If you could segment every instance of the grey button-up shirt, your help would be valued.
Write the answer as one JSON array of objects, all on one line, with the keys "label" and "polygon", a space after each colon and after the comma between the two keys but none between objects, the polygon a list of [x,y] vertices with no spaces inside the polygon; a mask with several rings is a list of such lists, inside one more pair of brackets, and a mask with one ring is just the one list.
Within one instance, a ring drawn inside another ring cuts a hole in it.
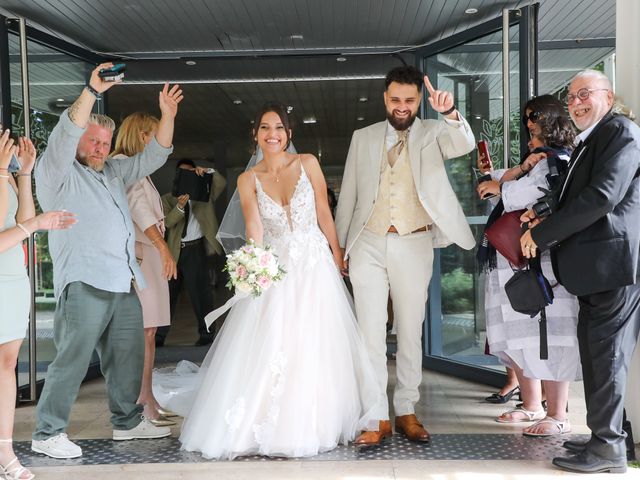
[{"label": "grey button-up shirt", "polygon": [[135,231],[129,210],[125,187],[150,174],[162,166],[173,149],[161,147],[154,138],[141,154],[120,159],[108,158],[102,172],[97,172],[75,160],[78,141],[85,131],[73,123],[65,110],[50,136],[46,150],[37,161],[35,169],[36,193],[39,202],[44,210],[66,210],[77,214],[78,223],[70,229],[49,232],[49,249],[53,260],[54,292],[57,299],[69,283],[79,281],[108,292],[130,292],[132,277],[141,289],[145,287],[145,282],[135,256]]}]

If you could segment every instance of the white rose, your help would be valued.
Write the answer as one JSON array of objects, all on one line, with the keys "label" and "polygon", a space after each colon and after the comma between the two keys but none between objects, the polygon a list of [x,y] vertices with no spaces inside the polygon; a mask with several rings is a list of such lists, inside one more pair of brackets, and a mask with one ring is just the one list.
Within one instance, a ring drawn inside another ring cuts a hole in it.
[{"label": "white rose", "polygon": [[244,293],[249,293],[252,291],[252,287],[246,282],[241,282],[237,284],[236,285],[236,289]]}]

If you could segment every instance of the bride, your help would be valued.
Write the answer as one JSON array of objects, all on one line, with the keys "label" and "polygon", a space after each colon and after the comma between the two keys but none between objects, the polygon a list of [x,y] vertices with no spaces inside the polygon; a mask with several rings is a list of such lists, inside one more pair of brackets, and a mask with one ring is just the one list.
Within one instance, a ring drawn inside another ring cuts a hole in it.
[{"label": "bride", "polygon": [[317,159],[311,154],[298,155],[287,152],[291,136],[287,114],[281,105],[268,104],[258,113],[253,136],[265,159],[239,176],[238,187],[241,208],[246,224],[246,238],[271,247],[287,273],[283,279],[257,298],[248,297],[235,304],[197,374],[196,389],[182,406],[170,405],[186,413],[180,440],[185,450],[201,452],[207,458],[231,458],[251,454],[293,457],[310,456],[332,449],[353,439],[360,430],[376,430],[385,406],[384,397],[378,387],[353,312],[352,302],[340,275],[343,264],[335,228],[328,203],[326,183]]}]

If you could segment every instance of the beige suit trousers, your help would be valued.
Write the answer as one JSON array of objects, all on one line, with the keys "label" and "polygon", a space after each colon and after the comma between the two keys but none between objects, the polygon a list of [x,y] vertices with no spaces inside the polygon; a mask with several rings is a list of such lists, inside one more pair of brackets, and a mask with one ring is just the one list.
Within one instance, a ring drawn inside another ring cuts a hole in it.
[{"label": "beige suit trousers", "polygon": [[433,248],[431,231],[419,232],[402,236],[392,233],[381,236],[364,229],[349,254],[350,279],[353,286],[357,319],[365,340],[382,391],[386,393],[388,380],[386,332],[388,296],[390,292],[393,305],[394,319],[397,335],[396,375],[397,379],[393,399],[394,410],[396,416],[414,413],[414,406],[419,399],[419,388],[422,378],[422,331],[429,285],[433,266]]}]

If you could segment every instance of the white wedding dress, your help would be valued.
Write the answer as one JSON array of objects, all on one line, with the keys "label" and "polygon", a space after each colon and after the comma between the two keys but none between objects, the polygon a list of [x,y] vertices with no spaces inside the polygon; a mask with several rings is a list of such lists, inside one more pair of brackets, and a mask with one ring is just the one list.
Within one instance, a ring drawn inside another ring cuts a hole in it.
[{"label": "white wedding dress", "polygon": [[154,390],[162,399],[169,390],[172,394],[167,406],[186,415],[180,438],[184,450],[201,452],[207,458],[231,458],[251,454],[293,457],[312,456],[352,440],[360,430],[376,430],[385,410],[385,398],[377,385],[373,371],[353,313],[352,301],[335,264],[326,239],[318,227],[312,186],[303,168],[288,208],[283,208],[267,195],[256,177],[257,200],[264,230],[264,243],[270,245],[287,272],[283,280],[275,284],[260,297],[243,299],[233,307],[190,387],[182,385],[187,377],[174,373],[154,373]]}]

